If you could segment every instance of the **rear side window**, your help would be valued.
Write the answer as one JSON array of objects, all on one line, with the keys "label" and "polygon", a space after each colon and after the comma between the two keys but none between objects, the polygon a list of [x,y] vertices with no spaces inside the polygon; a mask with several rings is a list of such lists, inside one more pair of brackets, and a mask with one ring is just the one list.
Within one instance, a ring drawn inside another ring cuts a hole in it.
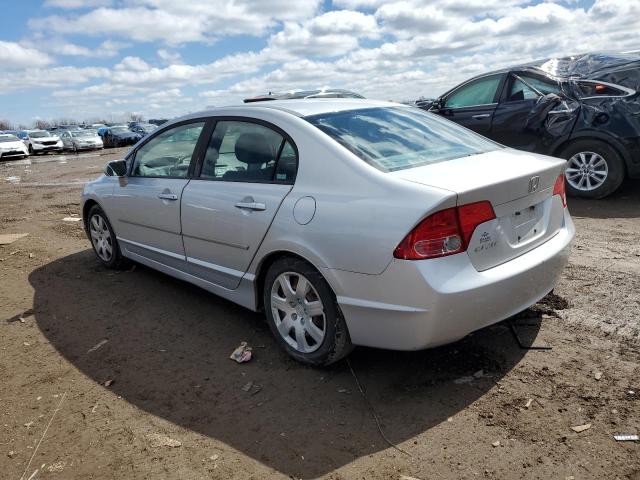
[{"label": "rear side window", "polygon": [[293,183],[297,167],[297,157],[295,149],[279,132],[260,124],[243,121],[218,121],[213,132],[207,148],[201,172],[200,178],[236,182],[256,182],[267,183],[272,182]]},{"label": "rear side window", "polygon": [[484,77],[471,82],[457,89],[446,99],[445,106],[451,108],[457,108],[480,105],[484,105],[493,103],[497,89],[501,79],[501,75],[495,75]]},{"label": "rear side window", "polygon": [[307,120],[356,155],[379,170],[387,172],[420,166],[477,154],[501,148],[499,145],[456,124],[414,107],[388,107],[384,108],[373,108],[335,112],[306,117]]},{"label": "rear side window", "polygon": [[509,85],[509,91],[507,101],[518,101],[522,100],[535,99],[542,95],[546,95],[552,93],[561,93],[561,86],[556,82],[550,79],[546,79],[535,76],[518,74],[517,76],[510,74]]},{"label": "rear side window", "polygon": [[593,81],[578,81],[576,84],[576,89],[580,98],[593,97],[625,96],[633,92],[609,84]]}]

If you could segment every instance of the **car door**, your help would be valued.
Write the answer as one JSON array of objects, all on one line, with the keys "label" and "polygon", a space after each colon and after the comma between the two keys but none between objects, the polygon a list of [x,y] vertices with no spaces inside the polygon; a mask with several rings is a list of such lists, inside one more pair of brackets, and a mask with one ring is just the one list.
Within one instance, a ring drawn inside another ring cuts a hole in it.
[{"label": "car door", "polygon": [[441,106],[438,113],[444,117],[483,135],[491,137],[491,126],[493,115],[497,105],[497,97],[505,74],[492,74],[468,82],[448,93],[441,101]]},{"label": "car door", "polygon": [[492,138],[500,143],[514,148],[541,153],[548,153],[548,146],[544,135],[534,129],[528,127],[529,116],[541,96],[551,93],[561,93],[561,87],[557,82],[544,76],[526,72],[511,72],[507,77],[499,103],[494,113],[492,127]]},{"label": "car door", "polygon": [[182,225],[184,246],[190,273],[211,283],[230,289],[236,289],[251,262],[283,200],[292,187],[297,169],[297,150],[292,140],[282,131],[273,125],[245,119],[224,118],[216,121],[197,175],[185,189],[182,200]]},{"label": "car door", "polygon": [[111,221],[121,246],[129,256],[140,256],[179,269],[185,269],[185,257],[181,234],[180,203],[184,188],[188,184],[192,164],[197,154],[198,141],[205,124],[204,120],[183,122],[163,129],[138,148],[128,159],[130,173],[116,184],[106,212]]},{"label": "car door", "polygon": [[65,131],[60,137],[63,143],[63,148],[66,149],[72,149],[73,147],[71,136],[69,132]]}]

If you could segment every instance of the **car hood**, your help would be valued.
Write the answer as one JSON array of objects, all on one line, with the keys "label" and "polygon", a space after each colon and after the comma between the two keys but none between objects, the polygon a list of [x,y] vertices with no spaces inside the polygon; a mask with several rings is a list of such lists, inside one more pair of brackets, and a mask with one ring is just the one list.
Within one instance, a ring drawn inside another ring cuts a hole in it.
[{"label": "car hood", "polygon": [[24,143],[21,141],[14,141],[10,142],[0,142],[0,148],[5,149],[24,149],[25,147]]},{"label": "car hood", "polygon": [[113,136],[117,138],[124,139],[136,138],[140,138],[141,136],[140,134],[133,132],[129,132],[131,133],[112,133]]},{"label": "car hood", "polygon": [[60,141],[60,138],[56,136],[52,136],[48,137],[45,137],[31,138],[31,141],[35,143],[43,142],[47,141],[56,141],[56,142]]}]

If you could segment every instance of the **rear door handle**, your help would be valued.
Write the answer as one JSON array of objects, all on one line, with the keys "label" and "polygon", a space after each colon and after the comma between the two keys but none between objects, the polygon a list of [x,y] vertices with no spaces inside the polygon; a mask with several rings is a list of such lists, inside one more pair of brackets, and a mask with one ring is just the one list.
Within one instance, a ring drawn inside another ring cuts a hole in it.
[{"label": "rear door handle", "polygon": [[266,210],[266,206],[264,203],[252,202],[237,202],[235,205],[236,208],[252,210],[257,211],[262,211]]},{"label": "rear door handle", "polygon": [[158,196],[159,199],[165,200],[169,200],[174,201],[178,199],[178,195],[169,193],[160,193]]},{"label": "rear door handle", "polygon": [[486,118],[490,117],[490,114],[477,114],[472,116],[472,119],[476,119],[477,120]]}]

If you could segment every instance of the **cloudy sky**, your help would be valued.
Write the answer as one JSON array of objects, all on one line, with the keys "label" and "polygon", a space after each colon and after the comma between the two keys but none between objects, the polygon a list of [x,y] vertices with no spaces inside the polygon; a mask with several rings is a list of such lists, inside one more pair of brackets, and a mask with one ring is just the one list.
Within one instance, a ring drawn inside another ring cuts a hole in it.
[{"label": "cloudy sky", "polygon": [[371,98],[403,100],[434,96],[470,76],[506,65],[550,56],[598,50],[619,51],[640,49],[640,0],[572,0],[543,2],[530,0],[210,0],[14,0],[2,2],[0,20],[0,118],[31,125],[35,118],[119,119],[128,111],[151,117],[170,117],[211,106],[235,103],[247,96],[274,91],[328,86],[353,90]]}]

